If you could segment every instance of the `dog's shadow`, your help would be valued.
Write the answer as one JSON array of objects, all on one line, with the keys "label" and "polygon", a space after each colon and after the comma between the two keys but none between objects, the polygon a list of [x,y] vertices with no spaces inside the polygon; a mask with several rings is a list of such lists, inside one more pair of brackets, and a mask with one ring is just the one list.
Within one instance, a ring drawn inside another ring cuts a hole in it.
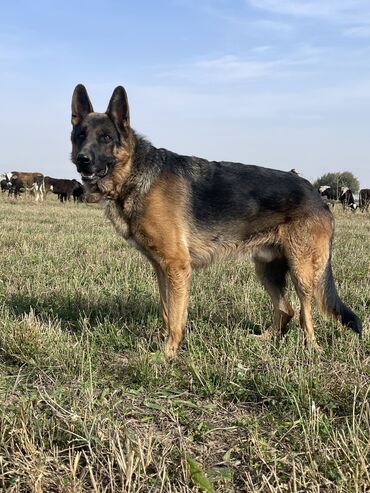
[{"label": "dog's shadow", "polygon": [[53,320],[58,321],[63,329],[79,333],[87,323],[92,328],[103,322],[121,326],[125,324],[135,327],[139,327],[145,325],[149,319],[159,318],[159,303],[151,296],[142,292],[135,292],[125,296],[113,295],[107,295],[91,298],[77,292],[72,295],[58,293],[47,295],[34,296],[24,293],[13,294],[3,301],[16,318],[23,317],[31,312],[41,320]]},{"label": "dog's shadow", "polygon": [[[58,293],[33,296],[28,293],[19,292],[8,297],[3,300],[5,304],[16,318],[20,318],[31,313],[40,320],[45,321],[52,320],[58,322],[63,330],[80,333],[87,324],[92,330],[100,324],[108,323],[121,328],[129,327],[130,332],[145,337],[145,329],[147,325],[156,326],[164,333],[164,330],[159,307],[159,299],[144,291],[135,290],[127,294],[107,294],[96,296],[92,298],[77,291],[73,293],[64,294]],[[222,309],[210,319],[207,312],[200,314],[197,308],[193,314],[190,306],[189,321],[195,321],[207,322],[212,325],[225,325],[224,314]],[[229,323],[240,322],[247,333],[256,334],[261,334],[261,326],[243,318],[241,314],[236,309]],[[187,323],[187,330],[191,330],[191,323]]]}]

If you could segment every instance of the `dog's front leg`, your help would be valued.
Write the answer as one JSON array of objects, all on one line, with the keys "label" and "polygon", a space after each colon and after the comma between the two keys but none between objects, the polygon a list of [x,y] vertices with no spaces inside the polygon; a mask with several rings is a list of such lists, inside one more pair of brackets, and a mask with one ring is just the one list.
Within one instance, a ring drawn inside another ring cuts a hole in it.
[{"label": "dog's front leg", "polygon": [[166,357],[171,357],[175,356],[178,348],[182,340],[187,317],[187,309],[189,298],[190,285],[191,267],[190,260],[177,260],[167,261],[164,269],[167,280],[167,323],[168,339],[165,350]]},{"label": "dog's front leg", "polygon": [[168,287],[167,274],[165,270],[160,266],[160,264],[153,260],[151,260],[154,269],[156,274],[159,288],[160,300],[161,315],[166,329],[168,328]]}]

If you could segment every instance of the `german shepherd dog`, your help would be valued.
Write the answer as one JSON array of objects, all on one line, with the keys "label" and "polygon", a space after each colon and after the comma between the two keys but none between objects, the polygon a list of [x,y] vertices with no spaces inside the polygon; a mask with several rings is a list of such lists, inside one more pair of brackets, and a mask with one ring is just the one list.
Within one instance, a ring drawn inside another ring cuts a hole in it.
[{"label": "german shepherd dog", "polygon": [[300,323],[307,341],[316,347],[311,311],[312,299],[316,300],[321,311],[336,318],[361,336],[362,324],[358,317],[339,299],[334,282],[331,264],[331,247],[334,229],[333,217],[329,209],[309,182],[293,173],[232,162],[212,162],[196,157],[183,156],[161,148],[157,149],[130,127],[129,108],[126,90],[120,86],[115,89],[105,113],[95,113],[84,85],[76,85],[72,100],[72,162],[76,165],[89,194],[97,201],[104,201],[106,214],[119,234],[142,253],[152,264],[158,279],[162,319],[168,334],[165,352],[167,356],[174,356],[182,340],[187,317],[191,273],[193,269],[208,265],[216,259],[239,253],[251,252],[257,275],[271,297],[273,305],[273,322],[267,333],[277,335],[283,332],[294,313],[285,293],[287,273],[291,277],[300,302]]}]

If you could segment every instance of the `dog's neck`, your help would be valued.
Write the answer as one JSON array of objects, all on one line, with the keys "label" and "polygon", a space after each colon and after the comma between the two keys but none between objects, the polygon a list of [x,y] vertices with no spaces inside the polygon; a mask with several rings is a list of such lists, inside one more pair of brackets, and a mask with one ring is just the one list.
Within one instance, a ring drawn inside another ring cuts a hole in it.
[{"label": "dog's neck", "polygon": [[117,201],[122,205],[124,204],[135,203],[139,206],[140,199],[145,196],[154,180],[160,174],[161,168],[158,162],[160,159],[160,150],[156,148],[146,139],[132,129],[130,129],[128,135],[125,139],[123,144],[117,148],[115,153],[116,163],[111,174],[99,182],[95,185],[88,187],[88,202]]}]

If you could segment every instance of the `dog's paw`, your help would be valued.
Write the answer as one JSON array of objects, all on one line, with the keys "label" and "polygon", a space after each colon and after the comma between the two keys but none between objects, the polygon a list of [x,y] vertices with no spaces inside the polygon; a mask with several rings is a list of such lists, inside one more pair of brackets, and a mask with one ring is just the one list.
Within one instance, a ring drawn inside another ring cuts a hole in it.
[{"label": "dog's paw", "polygon": [[324,352],[321,346],[317,343],[316,339],[311,340],[307,341],[307,346],[309,350],[318,354],[322,354]]},{"label": "dog's paw", "polygon": [[174,347],[173,344],[169,344],[167,343],[164,350],[164,355],[166,359],[172,359],[176,357],[177,355],[177,347]]}]

